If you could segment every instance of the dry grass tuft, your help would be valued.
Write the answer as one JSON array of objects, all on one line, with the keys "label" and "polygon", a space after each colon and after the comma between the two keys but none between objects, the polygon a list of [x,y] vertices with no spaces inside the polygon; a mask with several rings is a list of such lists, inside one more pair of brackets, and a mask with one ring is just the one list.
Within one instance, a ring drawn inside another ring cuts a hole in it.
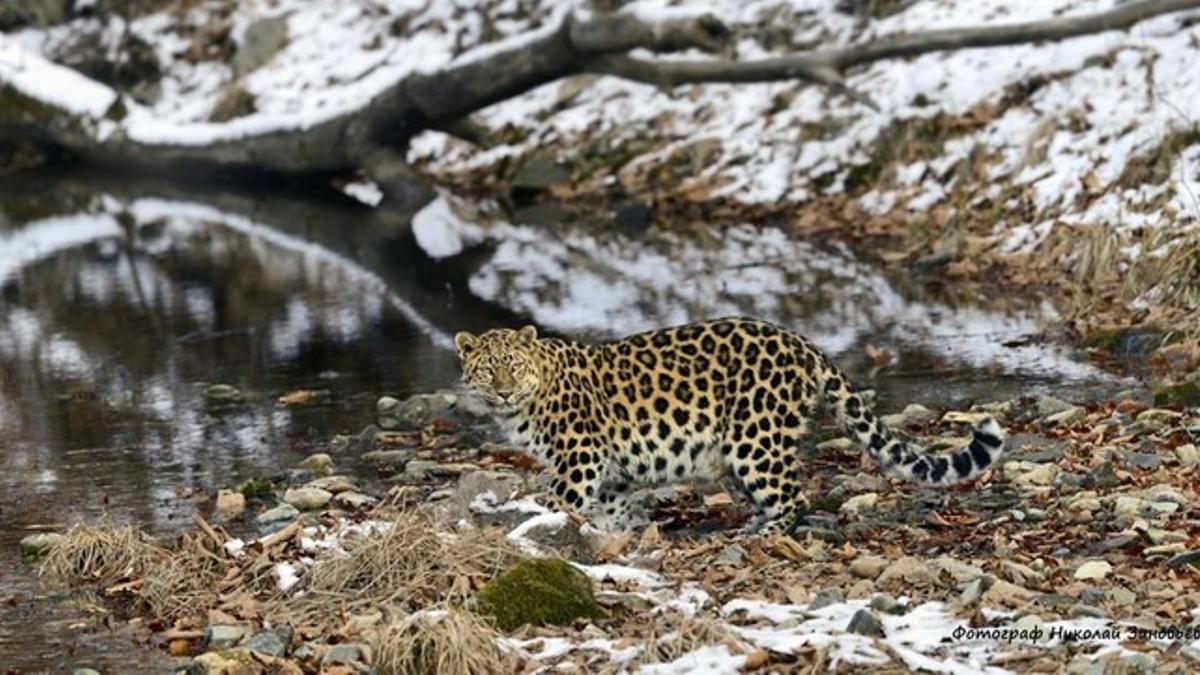
[{"label": "dry grass tuft", "polygon": [[745,652],[744,646],[730,629],[714,617],[707,616],[703,617],[674,614],[664,614],[651,625],[650,631],[646,636],[642,653],[636,659],[639,664],[667,663],[678,659],[687,654],[705,646],[726,645],[733,654]]},{"label": "dry grass tuft", "polygon": [[1162,300],[1167,304],[1187,309],[1200,309],[1200,232],[1195,231],[1175,241],[1162,263],[1161,285],[1162,293]]},{"label": "dry grass tuft", "polygon": [[444,611],[434,610],[413,614],[387,627],[378,641],[376,667],[380,674],[431,675],[473,675],[477,673],[491,673],[514,672],[514,657],[497,645],[498,634],[483,618],[462,609],[452,608]]},{"label": "dry grass tuft", "polygon": [[145,535],[133,527],[101,520],[96,522],[80,522],[71,527],[60,542],[52,548],[39,568],[39,574],[61,584],[72,585],[101,580],[113,580],[135,576],[165,556],[165,551]]},{"label": "dry grass tuft", "polygon": [[178,548],[165,557],[149,566],[142,576],[143,583],[138,593],[149,607],[154,616],[172,620],[184,616],[201,613],[218,603],[219,597],[215,589],[216,583],[228,571],[229,562],[220,558],[206,547],[202,540],[185,535]]},{"label": "dry grass tuft", "polygon": [[423,511],[415,509],[401,512],[388,530],[357,541],[345,543],[349,552],[318,560],[307,574],[306,597],[315,602],[339,601],[377,606],[397,604],[413,610],[447,601],[464,599],[472,593],[476,583],[491,578],[524,557],[515,545],[500,533],[487,533],[472,529],[449,535],[439,532],[431,517]]}]

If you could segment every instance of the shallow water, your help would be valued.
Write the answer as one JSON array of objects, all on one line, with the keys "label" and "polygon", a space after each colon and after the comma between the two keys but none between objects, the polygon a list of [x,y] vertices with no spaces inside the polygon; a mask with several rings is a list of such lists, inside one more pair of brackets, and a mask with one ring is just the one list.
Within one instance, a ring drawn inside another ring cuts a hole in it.
[{"label": "shallow water", "polygon": [[[26,534],[106,512],[166,535],[183,526],[199,499],[249,476],[278,474],[340,433],[355,434],[371,421],[375,398],[452,386],[458,375],[449,337],[456,331],[535,320],[544,331],[600,337],[730,313],[756,314],[804,332],[835,354],[860,383],[876,387],[884,410],[898,409],[910,401],[949,406],[1043,391],[1085,398],[1123,386],[1037,337],[1052,312],[1010,299],[986,303],[972,295],[955,297],[920,279],[895,279],[861,262],[845,247],[790,241],[775,230],[744,227],[721,233],[604,233],[566,224],[519,225],[467,217],[443,199],[425,210],[416,239],[404,214],[381,214],[348,201],[282,193],[266,198],[224,190],[184,193],[166,182],[118,183],[87,175],[6,181],[0,192],[0,603],[0,669],[55,670],[82,664],[112,670],[169,668],[170,660],[125,634],[69,628],[81,615],[61,602],[52,601],[17,557],[17,541]],[[246,399],[231,412],[216,414],[205,405],[204,387],[212,382],[234,385]],[[286,408],[275,399],[300,387],[320,391],[319,404]],[[893,364],[873,374],[866,344],[893,351]],[[463,248],[464,254],[434,261],[423,250],[443,255]]]}]

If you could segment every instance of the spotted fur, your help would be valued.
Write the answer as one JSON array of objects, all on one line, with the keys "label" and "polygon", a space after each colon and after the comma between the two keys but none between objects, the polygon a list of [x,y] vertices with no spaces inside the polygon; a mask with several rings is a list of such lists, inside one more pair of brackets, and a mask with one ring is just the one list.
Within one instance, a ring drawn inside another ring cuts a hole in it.
[{"label": "spotted fur", "polygon": [[807,339],[760,320],[728,318],[652,331],[596,345],[538,337],[535,327],[490,330],[478,336],[460,332],[455,338],[466,386],[487,400],[507,426],[515,442],[532,450],[550,470],[553,494],[561,504],[592,517],[604,526],[625,527],[630,514],[627,496],[631,485],[712,480],[732,474],[758,509],[758,524],[774,532],[791,527],[807,510],[799,448],[820,405],[832,408],[841,427],[889,474],[925,485],[945,486],[971,479],[993,465],[1003,451],[1003,432],[991,417],[976,426],[969,446],[951,454],[928,454],[923,448],[894,437],[838,369]]}]

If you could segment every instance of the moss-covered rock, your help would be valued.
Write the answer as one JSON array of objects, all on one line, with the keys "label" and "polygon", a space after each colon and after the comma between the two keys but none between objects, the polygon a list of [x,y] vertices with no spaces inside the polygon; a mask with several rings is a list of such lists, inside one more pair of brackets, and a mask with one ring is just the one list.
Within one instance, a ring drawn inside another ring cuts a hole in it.
[{"label": "moss-covered rock", "polygon": [[1168,406],[1191,407],[1200,406],[1200,383],[1195,380],[1191,380],[1180,383],[1164,386],[1154,391],[1154,406]]},{"label": "moss-covered rock", "polygon": [[248,500],[262,500],[273,496],[274,490],[274,484],[270,479],[259,477],[252,477],[240,484],[236,489],[239,492]]},{"label": "moss-covered rock", "polygon": [[1182,334],[1175,332],[1165,332],[1151,327],[1119,327],[1099,330],[1090,334],[1083,339],[1082,346],[1102,351],[1114,356],[1143,356],[1151,354],[1158,349],[1181,339]]},{"label": "moss-covered rock", "polygon": [[519,562],[491,581],[476,596],[476,609],[481,615],[492,618],[501,630],[509,631],[527,624],[565,625],[579,618],[598,618],[602,612],[594,597],[590,579],[568,562],[558,559],[534,559]]}]

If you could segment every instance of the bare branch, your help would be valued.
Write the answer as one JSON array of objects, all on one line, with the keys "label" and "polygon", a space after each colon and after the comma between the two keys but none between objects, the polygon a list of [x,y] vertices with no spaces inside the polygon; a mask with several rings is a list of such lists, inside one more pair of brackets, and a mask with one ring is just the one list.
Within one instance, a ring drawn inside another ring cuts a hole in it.
[{"label": "bare branch", "polygon": [[674,18],[654,23],[648,23],[631,14],[625,13],[597,14],[585,19],[568,18],[570,40],[578,51],[589,54],[604,54],[629,51],[640,47],[658,52],[668,52],[694,48],[709,51],[717,51],[726,43],[731,33],[724,23],[711,14]]},{"label": "bare branch", "polygon": [[932,52],[1063,40],[1071,37],[1125,29],[1145,19],[1182,10],[1200,8],[1200,0],[1142,0],[1088,16],[1062,17],[1007,25],[941,30],[885,37],[865,44],[750,61],[736,61],[721,59],[655,61],[613,56],[597,59],[588,65],[589,70],[666,87],[698,83],[742,83],[801,79],[837,88],[844,88],[845,93],[868,100],[848,89],[838,73],[850,67],[888,59],[916,56]]}]

